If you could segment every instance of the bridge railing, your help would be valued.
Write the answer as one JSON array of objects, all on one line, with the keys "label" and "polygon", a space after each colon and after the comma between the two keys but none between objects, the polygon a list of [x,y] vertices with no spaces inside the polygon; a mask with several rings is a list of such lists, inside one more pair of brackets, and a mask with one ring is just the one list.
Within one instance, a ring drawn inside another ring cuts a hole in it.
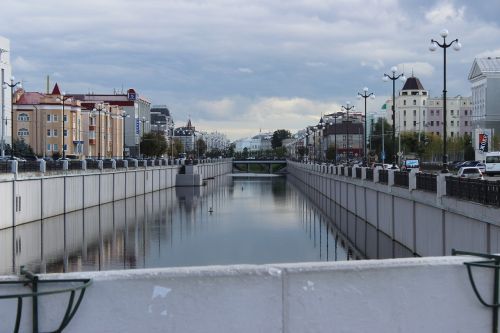
[{"label": "bridge railing", "polygon": [[449,196],[467,200],[487,205],[500,206],[500,181],[491,181],[475,179],[471,179],[449,176],[446,179],[446,195]]},{"label": "bridge railing", "polygon": [[366,170],[366,179],[369,180],[373,181],[374,179],[374,169],[369,168],[367,169]]},{"label": "bridge railing", "polygon": [[394,185],[408,188],[409,186],[409,173],[406,171],[395,171],[394,174]]},{"label": "bridge railing", "polygon": [[420,190],[428,191],[433,192],[437,192],[437,177],[435,174],[423,173],[417,173],[416,176],[416,188]]},{"label": "bridge railing", "polygon": [[361,179],[362,177],[362,170],[363,169],[359,168],[354,169],[356,170],[356,178]]},{"label": "bridge railing", "polygon": [[388,184],[388,170],[383,169],[379,169],[378,171],[379,177],[379,182],[384,184]]}]

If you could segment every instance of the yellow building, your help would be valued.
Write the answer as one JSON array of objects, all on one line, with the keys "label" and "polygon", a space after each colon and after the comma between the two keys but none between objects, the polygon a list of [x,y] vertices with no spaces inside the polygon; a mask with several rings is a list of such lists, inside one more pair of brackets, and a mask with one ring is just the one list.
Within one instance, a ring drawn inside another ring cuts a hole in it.
[{"label": "yellow building", "polygon": [[31,146],[35,154],[40,157],[63,157],[63,145],[65,148],[65,156],[71,158],[99,157],[106,158],[122,156],[123,148],[123,120],[121,107],[96,101],[83,103],[71,95],[62,95],[56,83],[51,94],[43,94],[36,92],[26,92],[20,88],[14,95],[14,138],[22,140],[27,144]]}]

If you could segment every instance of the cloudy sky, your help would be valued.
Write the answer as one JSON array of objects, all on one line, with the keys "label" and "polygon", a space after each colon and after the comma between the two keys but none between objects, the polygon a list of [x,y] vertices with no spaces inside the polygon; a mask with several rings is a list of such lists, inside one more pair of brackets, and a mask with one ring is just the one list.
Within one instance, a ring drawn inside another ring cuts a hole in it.
[{"label": "cloudy sky", "polygon": [[377,95],[377,99],[369,102],[369,111],[378,109],[392,92],[392,85],[380,79],[394,64],[408,76],[413,72],[434,97],[442,91],[442,50],[432,53],[427,50],[431,38],[439,38],[440,30],[447,28],[452,39],[458,38],[462,44],[461,52],[448,51],[448,94],[469,96],[471,91],[467,76],[474,58],[480,56],[500,56],[500,0],[471,1],[385,0],[75,0],[2,0],[0,7],[1,35],[11,40],[13,73],[29,91],[44,91],[46,74],[66,92],[82,92],[111,93],[115,90],[132,88],[154,104],[167,104],[177,125],[185,124],[189,116],[198,129],[223,131],[232,139],[279,128],[294,130],[317,123],[322,113],[338,111],[341,104],[349,100],[362,106],[355,96],[365,85]]}]

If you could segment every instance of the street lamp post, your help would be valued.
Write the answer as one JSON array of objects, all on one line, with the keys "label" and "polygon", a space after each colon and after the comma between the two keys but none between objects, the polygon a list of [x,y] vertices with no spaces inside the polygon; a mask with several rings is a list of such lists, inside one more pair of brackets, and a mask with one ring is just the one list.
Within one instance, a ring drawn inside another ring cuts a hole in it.
[{"label": "street lamp post", "polygon": [[350,151],[349,146],[349,111],[355,108],[353,107],[355,106],[351,106],[349,101],[347,101],[345,106],[341,105],[342,109],[346,110],[346,122],[345,120],[346,126],[346,134],[347,152],[347,157],[346,159],[348,164],[349,162],[349,155]]},{"label": "street lamp post", "polygon": [[58,99],[62,104],[62,156],[63,160],[66,159],[66,155],[65,150],[66,152],[65,141],[65,103],[67,100],[71,100],[72,97],[70,96],[66,96],[66,94],[64,91]]},{"label": "street lamp post", "polygon": [[[145,128],[144,130],[145,124],[146,123],[150,122],[145,118],[147,117],[143,117],[140,119],[139,120],[142,124],[142,141],[144,141],[144,134]],[[139,157],[141,153],[140,152],[140,142],[139,145]]]},{"label": "street lamp post", "polygon": [[373,92],[372,92],[368,94],[368,88],[364,86],[363,90],[363,94],[362,94],[358,92],[358,97],[359,99],[363,98],[364,100],[364,143],[363,148],[364,153],[363,166],[365,166],[366,168],[367,162],[367,151],[366,147],[367,137],[367,98],[375,99],[375,96]]},{"label": "street lamp post", "polygon": [[125,119],[130,117],[130,116],[126,111],[122,111],[120,115],[120,116],[122,119],[122,133],[123,137],[122,146],[122,159],[126,158],[125,157]]},{"label": "street lamp post", "polygon": [[319,141],[320,159],[320,163],[324,162],[323,161],[323,139],[323,135],[324,121],[322,116],[317,126],[319,132],[320,130],[321,132],[322,133],[318,132],[319,137]]},{"label": "street lamp post", "polygon": [[447,44],[446,42],[446,38],[448,35],[448,30],[444,29],[440,32],[440,36],[444,39],[442,43],[438,42],[431,38],[431,43],[428,49],[433,52],[439,47],[443,49],[443,63],[444,61],[443,70],[443,156],[442,158],[443,162],[443,166],[442,173],[448,173],[448,167],[447,144],[447,117],[446,98],[447,94],[446,85],[446,49],[454,44],[454,50],[458,52],[461,48],[461,43],[456,39]]},{"label": "street lamp post", "polygon": [[390,79],[392,82],[392,140],[393,158],[393,162],[392,169],[396,169],[396,158],[395,135],[395,102],[396,104],[395,97],[395,81],[400,78],[403,81],[407,80],[406,79],[403,72],[402,74],[396,75],[397,69],[396,65],[391,68],[392,75],[389,75],[384,73],[383,80],[387,82]]},{"label": "street lamp post", "polygon": [[[10,83],[6,82],[3,82],[3,88],[10,87],[11,91],[11,160],[14,160],[14,110],[13,106],[14,102],[14,88],[17,86],[22,87],[22,83],[20,81],[15,83],[14,84],[15,78],[11,76]],[[2,121],[3,123],[3,118]]]},{"label": "street lamp post", "polygon": [[334,137],[334,142],[335,158],[334,165],[338,164],[337,163],[337,139],[336,141],[337,135],[337,128],[336,124],[337,118],[338,118],[344,113],[342,112],[338,112],[332,115],[332,116],[334,119],[334,128],[335,132]]},{"label": "street lamp post", "polygon": [[97,140],[98,144],[98,158],[100,161],[101,157],[101,147],[102,143],[101,138],[102,140],[102,133],[101,135],[102,130],[101,125],[101,112],[106,109],[105,108],[103,104],[99,103],[93,110],[94,114],[96,111],[98,114],[99,119],[98,120],[98,133],[99,139]]}]

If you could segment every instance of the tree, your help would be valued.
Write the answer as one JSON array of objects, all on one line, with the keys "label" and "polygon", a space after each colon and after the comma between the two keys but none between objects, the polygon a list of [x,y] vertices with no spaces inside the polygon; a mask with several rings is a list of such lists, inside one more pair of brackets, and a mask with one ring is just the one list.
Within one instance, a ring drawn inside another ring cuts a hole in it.
[{"label": "tree", "polygon": [[156,132],[151,132],[143,135],[140,145],[140,149],[143,154],[150,157],[159,157],[163,155],[167,152],[167,142],[165,138],[164,134]]},{"label": "tree", "polygon": [[207,149],[207,145],[205,141],[201,138],[199,138],[196,142],[197,157],[199,155],[203,155],[206,153]]},{"label": "tree", "polygon": [[308,154],[308,150],[307,148],[303,146],[299,146],[297,149],[297,153],[301,159],[306,155]]},{"label": "tree", "polygon": [[334,145],[330,145],[327,150],[326,153],[326,159],[330,161],[334,161],[335,159],[335,147]]},{"label": "tree", "polygon": [[[34,153],[32,148],[30,145],[26,144],[24,140],[16,139],[14,142],[14,155],[23,157],[30,156],[34,156]],[[7,144],[6,147],[5,151],[6,155],[11,155],[11,146]]]},{"label": "tree", "polygon": [[246,146],[243,150],[243,152],[242,156],[244,159],[248,158],[249,154],[248,152],[248,148]]},{"label": "tree", "polygon": [[279,129],[274,132],[271,141],[272,149],[277,148],[282,146],[282,141],[285,139],[291,138],[291,134],[290,131],[283,129]]}]

